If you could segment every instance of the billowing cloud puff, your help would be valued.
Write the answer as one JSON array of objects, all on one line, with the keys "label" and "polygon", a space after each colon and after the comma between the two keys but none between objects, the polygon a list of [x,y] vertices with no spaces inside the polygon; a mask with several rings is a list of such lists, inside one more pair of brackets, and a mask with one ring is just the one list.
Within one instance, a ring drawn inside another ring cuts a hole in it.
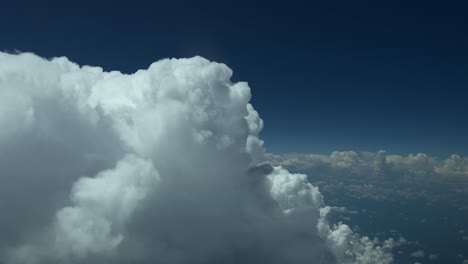
[{"label": "billowing cloud puff", "polygon": [[447,159],[441,164],[434,169],[440,174],[454,175],[461,176],[468,176],[468,157],[464,157],[464,158],[456,154],[452,154],[449,159]]},{"label": "billowing cloud puff", "polygon": [[[249,101],[251,96],[247,83],[231,83],[232,72],[227,66],[198,57],[187,59],[166,59],[154,63],[147,69],[128,75],[117,72],[105,72],[100,67],[79,66],[62,57],[49,60],[27,53],[15,55],[0,53],[0,200],[0,260],[8,264],[73,263],[392,263],[393,239],[382,242],[354,234],[348,226],[339,223],[330,226],[327,219],[327,208],[317,187],[312,186],[304,174],[292,174],[280,166],[259,165],[265,158],[263,142],[258,136],[263,127],[263,122]],[[356,163],[356,155],[336,153],[332,158],[318,157],[324,160],[332,159],[339,168],[348,168]],[[458,170],[459,164],[446,169]]]}]

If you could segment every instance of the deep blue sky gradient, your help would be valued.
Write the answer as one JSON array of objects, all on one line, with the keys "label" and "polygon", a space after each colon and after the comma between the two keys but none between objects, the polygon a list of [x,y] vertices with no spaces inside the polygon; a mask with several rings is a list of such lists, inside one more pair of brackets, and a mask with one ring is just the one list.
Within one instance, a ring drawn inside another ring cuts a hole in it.
[{"label": "deep blue sky gradient", "polygon": [[130,1],[126,3],[65,1],[61,3],[43,2],[3,2],[0,11],[0,50],[12,52],[16,50],[34,52],[44,57],[65,56],[80,64],[97,65],[107,70],[118,70],[129,73],[148,66],[152,62],[161,58],[201,55],[211,60],[224,62],[234,70],[234,80],[248,81],[253,91],[253,103],[267,124],[262,134],[269,152],[312,152],[327,153],[333,150],[375,151],[382,149],[401,154],[424,152],[436,156],[445,157],[451,153],[468,154],[468,2],[464,1],[371,1],[367,2],[351,1],[180,1]]}]

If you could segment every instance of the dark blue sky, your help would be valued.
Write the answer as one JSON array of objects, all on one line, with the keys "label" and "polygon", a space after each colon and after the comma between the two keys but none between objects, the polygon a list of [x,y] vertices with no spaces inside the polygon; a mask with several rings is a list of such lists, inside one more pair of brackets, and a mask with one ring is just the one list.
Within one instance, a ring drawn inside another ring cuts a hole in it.
[{"label": "dark blue sky", "polygon": [[3,3],[0,12],[0,49],[4,51],[31,51],[45,57],[66,56],[77,63],[102,66],[107,70],[133,72],[161,58],[201,55],[211,60],[224,62],[234,70],[234,80],[248,81],[253,91],[253,103],[267,124],[262,134],[270,152],[318,152],[325,153],[336,150],[376,151],[380,149],[403,154],[423,152],[443,157],[451,153],[468,154],[468,4],[464,1],[455,2],[407,1],[340,1],[302,1],[257,1],[253,3],[237,1],[179,1],[172,3],[131,1],[124,5],[110,2],[88,3],[77,1],[66,3]]}]

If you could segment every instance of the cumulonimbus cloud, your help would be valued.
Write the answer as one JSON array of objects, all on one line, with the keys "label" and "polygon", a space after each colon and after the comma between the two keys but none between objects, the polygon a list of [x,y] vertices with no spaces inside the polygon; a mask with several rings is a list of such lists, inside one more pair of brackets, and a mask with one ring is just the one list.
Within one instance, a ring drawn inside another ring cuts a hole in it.
[{"label": "cumulonimbus cloud", "polygon": [[279,166],[259,165],[264,159],[263,141],[258,136],[263,127],[262,121],[250,102],[250,87],[245,82],[231,83],[232,71],[226,65],[212,62],[200,57],[185,59],[166,59],[153,63],[148,68],[129,75],[118,72],[105,72],[102,68],[78,65],[63,57],[47,60],[30,53],[14,54],[0,53],[0,210],[0,260],[8,264],[67,263],[392,263],[393,239],[381,242],[354,234],[345,224],[330,225],[326,218],[329,207],[325,206],[319,190],[308,182],[306,175],[291,173]]}]

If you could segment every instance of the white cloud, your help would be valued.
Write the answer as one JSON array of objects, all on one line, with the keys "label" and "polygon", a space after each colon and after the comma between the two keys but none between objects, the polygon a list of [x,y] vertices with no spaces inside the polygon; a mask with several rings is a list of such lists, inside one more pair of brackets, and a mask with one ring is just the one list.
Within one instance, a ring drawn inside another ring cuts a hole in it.
[{"label": "white cloud", "polygon": [[270,185],[269,189],[272,197],[277,201],[280,208],[287,214],[292,213],[297,210],[308,210],[313,211],[317,216],[313,218],[317,219],[320,214],[320,209],[323,204],[323,199],[317,187],[312,186],[308,181],[306,174],[291,174],[286,170],[281,167],[275,167],[272,173],[271,173],[266,177],[269,181]]},{"label": "white cloud", "polygon": [[56,259],[60,261],[64,261],[76,258],[84,258],[93,253],[112,253],[122,241],[124,237],[122,233],[128,220],[141,202],[155,186],[160,177],[150,162],[133,155],[128,155],[118,162],[115,168],[102,171],[92,178],[86,177],[81,178],[74,183],[71,193],[72,205],[62,208],[57,212],[49,233],[37,239],[42,240],[40,244],[24,245],[9,253],[12,261],[20,263],[35,263],[42,258]]},{"label": "white cloud", "polygon": [[421,250],[418,250],[410,254],[412,257],[417,258],[423,258],[425,256],[425,252]]},{"label": "white cloud", "polygon": [[460,176],[468,176],[468,157],[464,157],[464,158],[458,155],[454,154],[449,157],[451,158],[445,160],[441,165],[436,168],[436,171],[441,174],[455,175]]},{"label": "white cloud", "polygon": [[[79,66],[63,58],[46,60],[29,53],[15,55],[0,53],[0,127],[5,128],[0,133],[0,208],[7,213],[0,221],[0,259],[9,263],[214,263],[234,261],[240,263],[309,263],[316,260],[325,263],[392,263],[392,247],[399,246],[393,239],[382,241],[358,236],[346,225],[340,223],[330,226],[326,216],[330,208],[325,206],[319,190],[308,182],[306,175],[290,173],[282,167],[257,166],[264,158],[263,142],[258,136],[264,123],[249,102],[251,95],[247,83],[231,83],[232,71],[225,65],[199,58],[162,60],[154,63],[147,69],[128,75],[117,72],[105,72],[100,67]],[[356,153],[334,153],[331,157],[311,156],[317,163],[326,162],[340,169],[365,166]]]}]

